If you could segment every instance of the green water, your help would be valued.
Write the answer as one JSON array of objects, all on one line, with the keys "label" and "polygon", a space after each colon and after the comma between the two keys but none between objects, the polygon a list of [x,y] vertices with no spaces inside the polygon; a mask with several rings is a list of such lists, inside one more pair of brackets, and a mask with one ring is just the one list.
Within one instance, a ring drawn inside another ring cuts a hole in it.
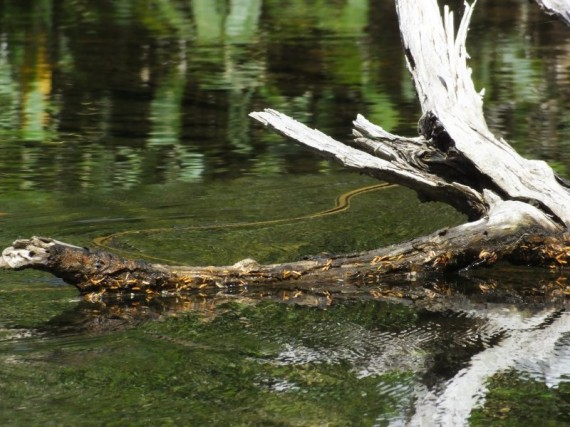
[{"label": "green water", "polygon": [[[356,0],[0,0],[0,244],[5,248],[16,238],[43,235],[88,247],[96,237],[113,236],[113,247],[136,257],[202,265],[232,263],[249,256],[261,262],[282,262],[324,252],[351,252],[393,243],[465,220],[444,204],[419,204],[414,193],[397,186],[356,196],[346,212],[320,217],[341,194],[376,183],[372,179],[347,172],[270,133],[247,117],[247,113],[271,106],[341,140],[349,140],[351,122],[358,112],[396,134],[414,135],[420,112],[402,55],[393,2]],[[198,295],[148,302],[138,298],[106,304],[82,301],[72,288],[40,272],[0,272],[0,425],[234,425],[317,426],[440,425],[562,425],[570,423],[569,397],[570,319],[561,304],[547,307],[527,301],[474,295],[482,279],[461,277],[442,283],[413,283],[427,288],[448,287],[457,300],[454,309],[421,308],[409,302],[377,300],[369,293],[329,301],[321,295],[297,295],[288,291]],[[547,160],[561,175],[570,175],[570,31],[524,0],[479,0],[471,27],[469,49],[476,87],[486,89],[485,108],[489,126],[527,157]],[[507,268],[495,286],[541,288],[555,284],[556,275]]]}]

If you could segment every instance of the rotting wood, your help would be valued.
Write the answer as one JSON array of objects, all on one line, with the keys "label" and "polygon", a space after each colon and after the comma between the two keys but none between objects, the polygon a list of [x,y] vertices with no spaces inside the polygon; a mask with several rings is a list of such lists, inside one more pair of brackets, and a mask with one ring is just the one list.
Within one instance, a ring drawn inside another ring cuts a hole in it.
[{"label": "rotting wood", "polygon": [[397,0],[396,4],[406,59],[418,94],[423,113],[418,125],[419,137],[410,138],[393,135],[359,115],[354,123],[354,141],[350,147],[273,110],[251,113],[252,117],[286,137],[351,169],[414,189],[422,199],[443,201],[465,213],[471,222],[389,247],[355,254],[313,258],[280,265],[260,265],[249,258],[231,266],[213,267],[175,267],[129,260],[101,251],[93,251],[42,237],[16,241],[3,251],[0,266],[13,269],[33,268],[50,272],[77,287],[82,294],[97,295],[135,293],[152,295],[211,289],[231,289],[256,284],[281,286],[287,282],[295,283],[295,288],[320,289],[325,293],[347,286],[376,283],[389,275],[412,280],[419,275],[452,272],[493,264],[499,260],[563,269],[570,257],[570,240],[568,230],[570,223],[570,193],[564,181],[558,178],[545,162],[523,159],[503,140],[495,137],[487,128],[482,109],[482,94],[475,91],[467,61],[465,44],[473,6],[467,5],[456,35],[452,14],[446,6],[442,17],[436,0]]},{"label": "rotting wood", "polygon": [[527,234],[531,230],[542,230],[539,224],[534,223],[534,216],[520,217],[508,224],[514,213],[519,216],[521,209],[515,206],[519,201],[499,206],[503,211],[469,224],[447,229],[403,243],[375,250],[346,255],[309,259],[285,264],[261,265],[250,259],[243,260],[231,266],[204,267],[170,266],[130,260],[102,251],[97,251],[66,244],[52,239],[36,237],[16,241],[2,252],[0,267],[17,270],[31,268],[49,272],[77,288],[81,294],[95,296],[138,293],[150,296],[174,294],[191,291],[242,289],[254,285],[279,287],[288,282],[293,283],[290,288],[315,291],[317,287],[323,292],[342,292],[348,287],[380,283],[391,275],[393,280],[414,281],[422,277],[492,265],[501,260],[546,267],[555,270],[563,268],[570,260],[570,236],[563,234],[555,236],[550,234]]}]

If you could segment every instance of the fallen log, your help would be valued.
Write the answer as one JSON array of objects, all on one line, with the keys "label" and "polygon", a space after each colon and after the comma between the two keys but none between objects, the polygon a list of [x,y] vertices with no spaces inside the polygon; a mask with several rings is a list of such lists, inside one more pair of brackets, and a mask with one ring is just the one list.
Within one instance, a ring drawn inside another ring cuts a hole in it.
[{"label": "fallen log", "polygon": [[[261,265],[251,259],[245,259],[231,266],[199,267],[161,265],[126,259],[107,252],[74,246],[48,238],[35,237],[17,240],[2,252],[0,268],[19,270],[29,268],[48,272],[76,287],[81,294],[94,297],[140,293],[150,296],[214,289],[229,290],[255,285],[282,287],[286,284],[291,289],[327,294],[343,293],[356,286],[389,284],[387,276],[393,281],[411,281],[436,275],[492,265],[501,260],[528,265],[542,266],[555,270],[563,268],[570,260],[570,236],[566,234],[527,234],[531,230],[541,230],[540,224],[535,223],[532,215],[519,217],[522,208],[517,206],[518,201],[501,205],[502,212],[493,211],[491,215],[475,222],[444,230],[406,242],[375,250],[346,255],[313,258],[285,264]],[[392,295],[391,287],[375,289],[378,294]]]},{"label": "fallen log", "polygon": [[422,200],[435,200],[448,203],[467,215],[470,222],[393,246],[349,255],[319,256],[285,264],[261,265],[249,258],[230,266],[207,267],[169,266],[125,259],[103,251],[96,251],[71,245],[48,238],[34,238],[16,241],[2,252],[0,267],[14,269],[32,268],[47,271],[75,286],[85,295],[139,293],[151,295],[211,289],[228,289],[253,285],[282,285],[287,282],[299,289],[319,289],[323,292],[341,292],[344,287],[380,282],[389,276],[412,280],[418,276],[454,272],[492,264],[502,260],[557,269],[566,265],[570,256],[570,194],[567,183],[556,175],[545,162],[524,159],[506,142],[490,133],[483,115],[482,94],[475,90],[467,64],[466,39],[473,6],[467,5],[456,35],[452,14],[446,6],[441,16],[436,0],[397,0],[396,4],[406,60],[414,82],[423,113],[418,126],[419,136],[411,138],[391,134],[359,115],[354,123],[354,141],[348,146],[273,110],[251,113],[251,117],[284,136],[346,167],[377,178],[414,189]]}]

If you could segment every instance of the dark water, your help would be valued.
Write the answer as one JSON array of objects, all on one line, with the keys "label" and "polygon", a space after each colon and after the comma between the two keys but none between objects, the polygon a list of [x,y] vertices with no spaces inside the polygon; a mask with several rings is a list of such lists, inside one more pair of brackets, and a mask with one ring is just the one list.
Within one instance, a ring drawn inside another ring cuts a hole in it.
[{"label": "dark water", "polygon": [[[404,63],[392,1],[313,0],[0,0],[0,239],[3,248],[16,238],[42,234],[87,247],[97,237],[113,235],[112,246],[133,255],[191,264],[227,264],[248,256],[263,262],[279,262],[321,252],[348,252],[380,246],[461,222],[465,219],[444,205],[418,203],[413,193],[399,187],[356,196],[347,212],[324,217],[314,215],[331,208],[339,195],[376,182],[344,171],[269,132],[248,119],[247,113],[271,106],[341,140],[348,140],[352,120],[358,112],[392,132],[414,136],[419,110]],[[456,305],[426,309],[413,304],[375,299],[373,293],[331,302],[321,296],[278,294],[205,295],[165,301],[130,301],[104,305],[80,300],[74,290],[43,273],[3,272],[0,276],[0,424],[5,425],[233,425],[342,426],[353,425],[559,425],[570,424],[570,319],[562,304],[546,307],[525,301],[461,293],[468,287],[493,288],[525,286],[536,291],[566,286],[556,276],[506,269],[502,280],[459,278],[444,284],[417,283],[417,286],[450,288]],[[570,176],[570,31],[524,0],[479,0],[471,27],[469,49],[476,87],[486,89],[485,106],[489,126],[528,157],[545,160],[562,175]],[[261,222],[256,226],[227,228],[227,224]]]}]

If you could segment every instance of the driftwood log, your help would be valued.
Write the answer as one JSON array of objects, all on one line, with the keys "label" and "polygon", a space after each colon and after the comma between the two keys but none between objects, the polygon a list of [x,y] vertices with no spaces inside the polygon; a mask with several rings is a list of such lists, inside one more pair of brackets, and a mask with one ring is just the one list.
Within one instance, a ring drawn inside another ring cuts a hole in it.
[{"label": "driftwood log", "polygon": [[493,135],[488,128],[483,115],[483,93],[475,90],[468,65],[465,44],[474,5],[467,5],[456,34],[453,15],[446,6],[442,16],[436,0],[397,0],[396,4],[405,55],[422,109],[418,127],[419,136],[410,138],[391,134],[359,115],[354,123],[354,139],[349,146],[273,110],[251,113],[251,117],[275,131],[323,156],[361,173],[414,189],[422,200],[445,202],[466,214],[470,222],[397,245],[355,254],[311,258],[281,265],[260,265],[249,258],[231,266],[215,267],[166,266],[124,259],[110,253],[73,246],[53,239],[36,237],[17,241],[3,251],[0,266],[14,270],[29,268],[47,271],[77,287],[82,294],[91,295],[135,293],[157,294],[195,290],[241,287],[255,284],[289,286],[305,289],[317,289],[324,293],[342,290],[355,285],[379,283],[389,277],[413,279],[422,274],[439,274],[470,269],[502,260],[557,269],[564,267],[570,259],[570,186],[555,174],[545,162],[524,159],[505,141]]}]

